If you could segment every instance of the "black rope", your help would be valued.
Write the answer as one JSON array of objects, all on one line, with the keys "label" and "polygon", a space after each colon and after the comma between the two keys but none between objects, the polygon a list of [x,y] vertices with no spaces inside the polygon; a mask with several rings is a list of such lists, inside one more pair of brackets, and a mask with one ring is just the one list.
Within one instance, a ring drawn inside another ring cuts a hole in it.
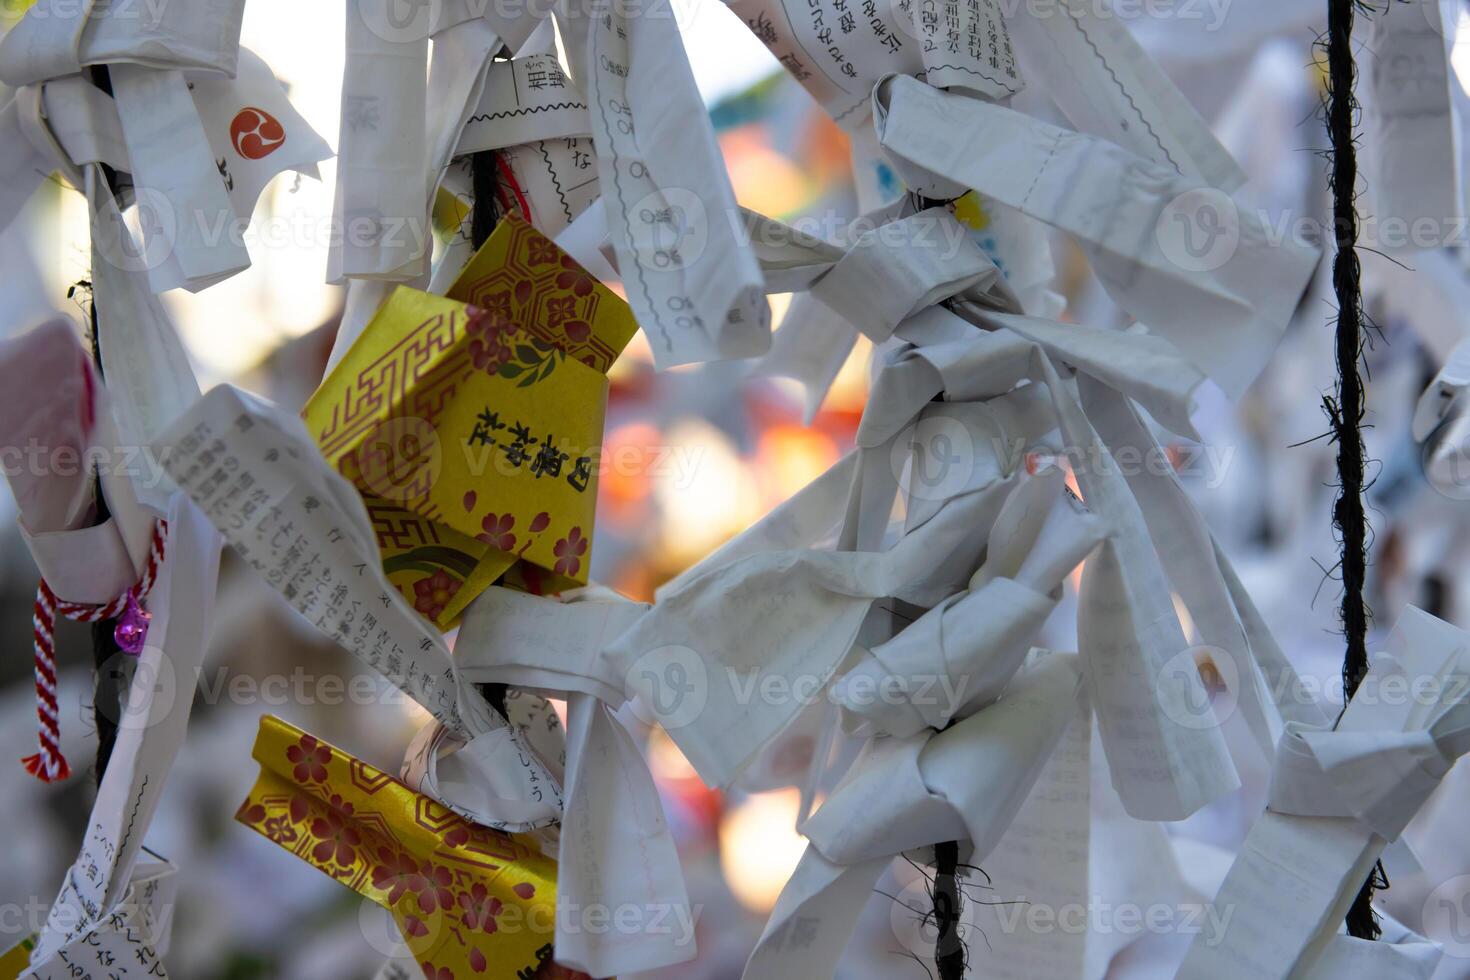
[{"label": "black rope", "polygon": [[[1335,332],[1336,387],[1334,395],[1323,399],[1337,446],[1338,494],[1331,517],[1339,541],[1342,591],[1339,615],[1346,643],[1342,672],[1346,702],[1356,691],[1368,669],[1367,633],[1370,616],[1365,599],[1368,529],[1364,504],[1365,454],[1361,426],[1365,410],[1364,386],[1360,368],[1364,339],[1359,259],[1355,251],[1358,231],[1355,203],[1357,173],[1354,125],[1357,107],[1354,91],[1357,71],[1352,50],[1352,28],[1358,0],[1328,0],[1328,23],[1325,45],[1328,67],[1326,103],[1335,252],[1331,274],[1337,305]],[[1382,875],[1381,866],[1365,881],[1344,920],[1349,936],[1376,940],[1381,932],[1371,905],[1373,890]]]},{"label": "black rope", "polygon": [[[95,676],[93,711],[98,740],[95,767],[95,779],[100,784],[115,745],[125,698],[126,680],[119,668],[118,656],[122,651],[115,638],[117,619],[105,619],[90,624]],[[102,371],[100,344],[94,295],[90,313],[94,358],[100,380]],[[95,476],[96,520],[101,524],[111,516],[102,488],[101,476]]]},{"label": "black rope", "polygon": [[495,150],[478,151],[470,155],[471,178],[473,201],[470,215],[472,244],[477,250],[493,232],[500,217],[497,198],[499,190],[498,163]]},{"label": "black rope", "polygon": [[935,962],[939,980],[963,980],[965,972],[965,949],[959,930],[961,915],[961,891],[958,880],[959,862],[959,846],[957,841],[948,841],[935,844],[935,875],[932,893],[933,916],[937,932],[935,947]]},{"label": "black rope", "polygon": [[[962,892],[959,882],[959,841],[947,841],[934,844],[935,874],[931,895],[932,903],[932,916],[936,926],[935,961],[939,980],[963,980],[966,966],[966,949],[959,932],[962,904]],[[958,199],[949,200],[930,198],[916,192],[910,192],[910,202],[916,212],[933,208],[950,206]]]},{"label": "black rope", "polygon": [[[93,717],[98,739],[94,778],[100,784],[116,743],[118,727],[126,697],[126,676],[119,670],[121,649],[115,639],[116,619],[106,619],[91,623],[91,635],[94,671]],[[99,380],[104,380],[95,291],[89,306],[89,316],[93,357]],[[110,94],[112,90],[109,72],[105,64],[89,68],[89,79],[93,85]],[[100,524],[111,516],[103,491],[100,474],[95,475],[96,522]],[[119,183],[116,171],[107,164],[101,164],[109,193],[116,197]]]}]

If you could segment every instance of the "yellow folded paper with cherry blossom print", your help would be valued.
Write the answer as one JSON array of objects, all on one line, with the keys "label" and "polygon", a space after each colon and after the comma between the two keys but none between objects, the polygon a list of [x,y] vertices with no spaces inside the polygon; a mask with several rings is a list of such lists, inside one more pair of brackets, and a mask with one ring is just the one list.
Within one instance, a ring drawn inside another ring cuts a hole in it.
[{"label": "yellow folded paper with cherry blossom print", "polygon": [[427,976],[455,980],[505,980],[554,975],[551,956],[556,900],[556,863],[520,837],[470,823],[394,778],[272,716],[264,716],[252,754],[261,767],[260,776],[235,816],[237,820],[391,912],[411,952]]},{"label": "yellow folded paper with cherry blossom print", "polygon": [[443,298],[401,286],[392,294],[305,407],[303,417],[327,459],[363,493],[389,577],[418,611],[446,631],[453,626],[468,603],[513,566],[522,565],[516,579],[539,591],[555,591],[587,582],[607,388],[606,372],[637,329],[628,305],[524,220],[512,215],[505,217]]},{"label": "yellow folded paper with cherry blossom print", "polygon": [[[484,355],[510,366],[522,360],[514,345],[525,337],[537,351],[549,346],[605,375],[635,333],[638,325],[626,303],[582,268],[572,257],[517,215],[510,213],[469,261],[449,289],[446,296],[490,311],[504,330],[510,324],[505,345],[486,347]],[[508,378],[523,376],[513,365],[504,370]]]}]

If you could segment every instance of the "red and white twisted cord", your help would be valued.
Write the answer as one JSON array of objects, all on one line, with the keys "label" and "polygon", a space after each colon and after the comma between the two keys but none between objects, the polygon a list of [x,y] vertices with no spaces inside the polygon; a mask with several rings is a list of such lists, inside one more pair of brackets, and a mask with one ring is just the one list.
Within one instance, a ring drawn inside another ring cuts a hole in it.
[{"label": "red and white twisted cord", "polygon": [[60,749],[58,692],[54,632],[57,613],[75,621],[92,622],[117,618],[134,602],[141,601],[151,590],[164,556],[166,532],[166,521],[155,521],[149,554],[143,575],[136,584],[108,603],[99,605],[61,601],[43,577],[39,583],[33,610],[33,649],[38,727],[38,752],[21,760],[29,772],[45,782],[66,779],[72,772]]}]

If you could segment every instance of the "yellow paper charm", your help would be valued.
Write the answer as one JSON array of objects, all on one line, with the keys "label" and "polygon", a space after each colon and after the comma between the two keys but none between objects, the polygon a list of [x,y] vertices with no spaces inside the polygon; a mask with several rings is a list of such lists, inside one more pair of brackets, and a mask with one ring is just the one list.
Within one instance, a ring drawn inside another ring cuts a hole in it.
[{"label": "yellow paper charm", "polygon": [[272,716],[264,716],[252,754],[261,767],[260,776],[237,813],[236,819],[360,894],[389,910],[412,954],[427,976],[460,980],[512,980],[559,975],[551,961],[556,901],[556,865],[522,838],[466,822],[451,811],[392,777]]},{"label": "yellow paper charm", "polygon": [[421,614],[448,630],[471,600],[518,562],[521,580],[544,592],[586,583],[608,383],[605,374],[637,328],[628,305],[522,219],[509,214],[471,260],[445,298],[401,286],[392,294],[305,407],[303,416],[327,459],[362,492],[375,527],[388,576]]}]

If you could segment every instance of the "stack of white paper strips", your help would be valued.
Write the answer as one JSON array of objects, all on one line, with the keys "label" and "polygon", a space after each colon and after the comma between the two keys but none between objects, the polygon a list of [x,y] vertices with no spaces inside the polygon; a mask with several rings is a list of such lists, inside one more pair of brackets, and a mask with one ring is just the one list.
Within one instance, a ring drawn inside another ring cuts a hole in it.
[{"label": "stack of white paper strips", "polygon": [[[108,494],[170,524],[144,665],[164,659],[183,692],[201,667],[220,542],[250,547],[265,512],[219,495],[203,461],[220,442],[319,551],[379,611],[404,660],[353,649],[433,716],[406,754],[404,778],[473,822],[536,833],[559,865],[559,900],[569,907],[655,905],[690,915],[678,854],[623,706],[665,729],[706,783],[726,789],[798,726],[822,739],[800,787],[806,851],[749,959],[750,979],[831,977],[879,877],[900,856],[932,864],[934,843],[960,841],[962,860],[1037,902],[1086,906],[1106,888],[1163,889],[1135,866],[1169,851],[1157,821],[1184,821],[1242,784],[1202,674],[1222,679],[1257,756],[1275,765],[1270,798],[1216,900],[1230,925],[1189,950],[1180,977],[1428,977],[1438,955],[1421,937],[1394,927],[1375,945],[1339,935],[1347,901],[1468,744],[1464,690],[1450,681],[1470,668],[1465,633],[1411,608],[1369,679],[1433,680],[1438,695],[1409,709],[1356,700],[1334,727],[1326,705],[1296,697],[1297,676],[1169,465],[1159,434],[1193,438],[1194,395],[1206,379],[1238,399],[1268,362],[1319,261],[1315,248],[1279,239],[1233,197],[1246,175],[1104,1],[1005,12],[993,1],[883,4],[835,35],[846,4],[738,0],[730,5],[851,138],[863,214],[850,233],[819,241],[737,205],[666,0],[631,13],[603,0],[565,0],[543,16],[457,1],[417,5],[406,22],[393,0],[349,0],[331,279],[350,283],[339,358],[396,283],[442,291],[470,254],[463,240],[434,253],[429,219],[440,191],[467,197],[466,155],[496,149],[523,196],[516,209],[601,277],[618,279],[660,367],[737,357],[804,383],[814,411],[860,333],[877,345],[870,394],[853,451],[798,494],[639,604],[597,585],[552,599],[494,586],[471,605],[451,650],[382,577],[364,505],[290,414],[229,386],[201,395],[157,291],[206,288],[249,264],[232,234],[270,178],[328,156],[264,64],[237,44],[243,2],[169,4],[161,22],[129,22],[44,0],[0,43],[0,80],[22,88],[0,112],[0,226],[52,169],[88,194],[103,366],[119,440],[156,449],[168,474]],[[80,857],[59,895],[27,976],[62,977],[75,944],[138,944],[155,960],[166,948],[165,870],[140,860],[142,834],[185,730],[188,697],[164,705],[138,680]],[[1440,89],[1399,99],[1389,59],[1370,76],[1386,206],[1419,214],[1458,201],[1458,134]],[[1099,978],[1126,940],[1089,934],[1009,929],[970,950],[975,976]],[[697,953],[673,935],[559,928],[556,961],[598,977],[672,966]],[[1072,240],[1129,324],[1073,322],[1053,289],[1052,238]],[[1444,45],[1398,21],[1374,29],[1386,51],[1408,50],[1444,73]],[[1044,649],[1039,637],[1071,580],[1078,596],[1076,651]],[[530,715],[501,718],[474,688],[493,681],[525,693]],[[971,190],[988,224],[985,246],[948,204]],[[798,293],[773,344],[766,293]],[[1025,113],[1040,88],[1074,129]],[[132,207],[144,216],[140,262],[123,218]],[[908,194],[877,196],[875,173],[897,174]],[[82,73],[109,65],[111,97]],[[243,105],[262,114],[245,138],[236,122]],[[567,701],[565,741],[546,699]],[[103,167],[128,176],[115,199]]]}]

